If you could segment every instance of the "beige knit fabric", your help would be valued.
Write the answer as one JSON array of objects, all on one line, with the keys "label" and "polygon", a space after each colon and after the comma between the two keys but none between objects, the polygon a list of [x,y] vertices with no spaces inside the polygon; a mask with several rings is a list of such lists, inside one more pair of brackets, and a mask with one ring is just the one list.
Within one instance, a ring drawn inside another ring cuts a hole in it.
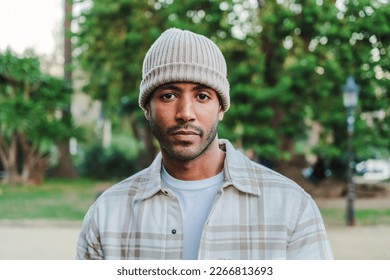
[{"label": "beige knit fabric", "polygon": [[229,88],[229,83],[227,79],[227,66],[223,54],[214,42],[204,36],[188,31],[175,28],[170,28],[160,35],[160,36],[149,49],[144,59],[143,66],[142,80],[140,86],[139,105],[144,110],[150,94],[158,87],[167,83],[178,82],[189,82],[203,84],[215,90],[220,96],[223,110],[227,111],[230,105]]}]

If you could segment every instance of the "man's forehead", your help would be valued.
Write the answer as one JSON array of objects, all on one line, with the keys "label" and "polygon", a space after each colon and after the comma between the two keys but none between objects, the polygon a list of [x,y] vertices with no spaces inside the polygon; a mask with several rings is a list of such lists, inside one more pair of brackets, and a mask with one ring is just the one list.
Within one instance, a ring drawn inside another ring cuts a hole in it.
[{"label": "man's forehead", "polygon": [[156,88],[157,90],[170,89],[179,89],[183,87],[189,87],[193,90],[207,89],[215,91],[210,87],[207,86],[203,84],[198,83],[186,82],[171,82],[173,83],[168,83],[160,86]]}]

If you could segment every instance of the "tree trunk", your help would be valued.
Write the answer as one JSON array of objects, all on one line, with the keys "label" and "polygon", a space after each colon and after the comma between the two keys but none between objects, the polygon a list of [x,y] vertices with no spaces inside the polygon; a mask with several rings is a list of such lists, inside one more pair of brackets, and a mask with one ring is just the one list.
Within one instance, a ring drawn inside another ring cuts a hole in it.
[{"label": "tree trunk", "polygon": [[[70,37],[71,28],[71,24],[73,4],[73,0],[65,0],[64,31],[64,75],[65,79],[71,87],[72,83],[72,71],[71,66],[72,60],[71,35]],[[70,148],[69,139],[65,139],[56,144],[59,152],[59,163],[55,169],[53,173],[53,177],[70,178],[77,178],[78,176],[73,164],[72,157],[70,153]],[[69,125],[71,122],[71,109],[69,104],[69,108],[64,109],[62,112],[62,117],[65,122],[69,121]]]},{"label": "tree trunk", "polygon": [[3,151],[4,153],[4,158],[6,162],[3,163],[6,173],[5,182],[11,185],[21,184],[21,177],[18,170],[17,160],[18,144],[18,136],[16,132],[14,132],[12,136],[10,145],[9,146],[8,151]]},{"label": "tree trunk", "polygon": [[69,141],[65,140],[58,143],[57,142],[57,146],[59,154],[59,162],[54,171],[52,176],[54,177],[65,178],[77,178],[79,177],[73,165],[69,147]]},{"label": "tree trunk", "polygon": [[159,151],[159,150],[155,145],[153,141],[154,139],[151,129],[149,125],[143,126],[145,127],[140,127],[140,125],[135,119],[131,118],[130,121],[131,127],[133,131],[135,138],[144,143],[145,147],[145,149],[139,153],[138,158],[138,163],[140,168],[144,168],[150,165]]},{"label": "tree trunk", "polygon": [[19,141],[19,145],[21,149],[22,155],[22,165],[21,176],[21,180],[23,184],[27,184],[29,180],[29,178],[31,174],[32,160],[33,150],[34,148],[29,145],[25,134],[19,132],[18,137]]},{"label": "tree trunk", "polygon": [[48,164],[48,160],[49,160],[46,156],[42,155],[37,156],[39,157],[34,159],[34,163],[31,170],[31,175],[29,179],[29,182],[36,185],[41,185],[43,182],[45,175],[45,171],[47,170]]},{"label": "tree trunk", "polygon": [[151,129],[150,126],[146,126],[148,127],[145,127],[145,140],[144,138],[146,148],[149,153],[148,154],[147,162],[145,162],[145,166],[150,165],[150,164],[154,159],[158,152],[158,150],[155,145],[154,142],[154,137]]}]

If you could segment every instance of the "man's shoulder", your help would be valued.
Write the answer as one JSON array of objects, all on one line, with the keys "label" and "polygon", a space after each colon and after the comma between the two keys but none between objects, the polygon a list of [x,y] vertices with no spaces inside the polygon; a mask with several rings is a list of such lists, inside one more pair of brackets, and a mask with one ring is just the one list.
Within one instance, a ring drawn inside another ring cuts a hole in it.
[{"label": "man's shoulder", "polygon": [[248,182],[256,182],[261,191],[271,192],[294,193],[305,196],[310,197],[310,195],[297,183],[293,180],[275,170],[265,166],[260,163],[251,160],[239,151],[235,150],[237,151],[232,151],[235,160],[230,166],[232,176],[247,177]]},{"label": "man's shoulder", "polygon": [[253,169],[257,174],[261,176],[262,179],[266,182],[277,184],[280,184],[290,186],[290,187],[299,191],[303,190],[301,186],[293,180],[290,178],[282,174],[277,171],[255,162],[252,162]]},{"label": "man's shoulder", "polygon": [[149,168],[146,168],[113,185],[108,188],[102,193],[102,197],[108,197],[121,195],[126,194],[126,196],[135,196],[138,191],[145,188],[149,185],[153,183],[150,172]]}]

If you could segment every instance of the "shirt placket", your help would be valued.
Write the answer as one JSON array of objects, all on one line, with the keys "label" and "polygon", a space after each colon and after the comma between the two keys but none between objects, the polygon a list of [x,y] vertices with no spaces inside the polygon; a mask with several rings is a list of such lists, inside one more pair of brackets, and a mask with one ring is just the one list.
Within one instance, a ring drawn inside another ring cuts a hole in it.
[{"label": "shirt placket", "polygon": [[[167,219],[166,223],[167,227],[165,228],[166,232],[166,246],[168,247],[166,251],[166,259],[181,259],[183,250],[183,226],[181,210],[179,201],[169,189],[163,189],[162,191],[166,196],[167,200]],[[170,247],[180,248],[177,251],[173,252]],[[179,240],[180,244],[176,244]]]},{"label": "shirt placket", "polygon": [[208,235],[207,225],[211,219],[213,215],[213,213],[219,201],[222,200],[223,194],[223,189],[231,184],[229,182],[225,182],[222,186],[217,195],[214,201],[204,227],[203,230],[200,243],[198,257],[199,260],[203,259],[207,259],[210,257],[208,257],[212,249],[208,247],[206,242],[205,241]]}]

